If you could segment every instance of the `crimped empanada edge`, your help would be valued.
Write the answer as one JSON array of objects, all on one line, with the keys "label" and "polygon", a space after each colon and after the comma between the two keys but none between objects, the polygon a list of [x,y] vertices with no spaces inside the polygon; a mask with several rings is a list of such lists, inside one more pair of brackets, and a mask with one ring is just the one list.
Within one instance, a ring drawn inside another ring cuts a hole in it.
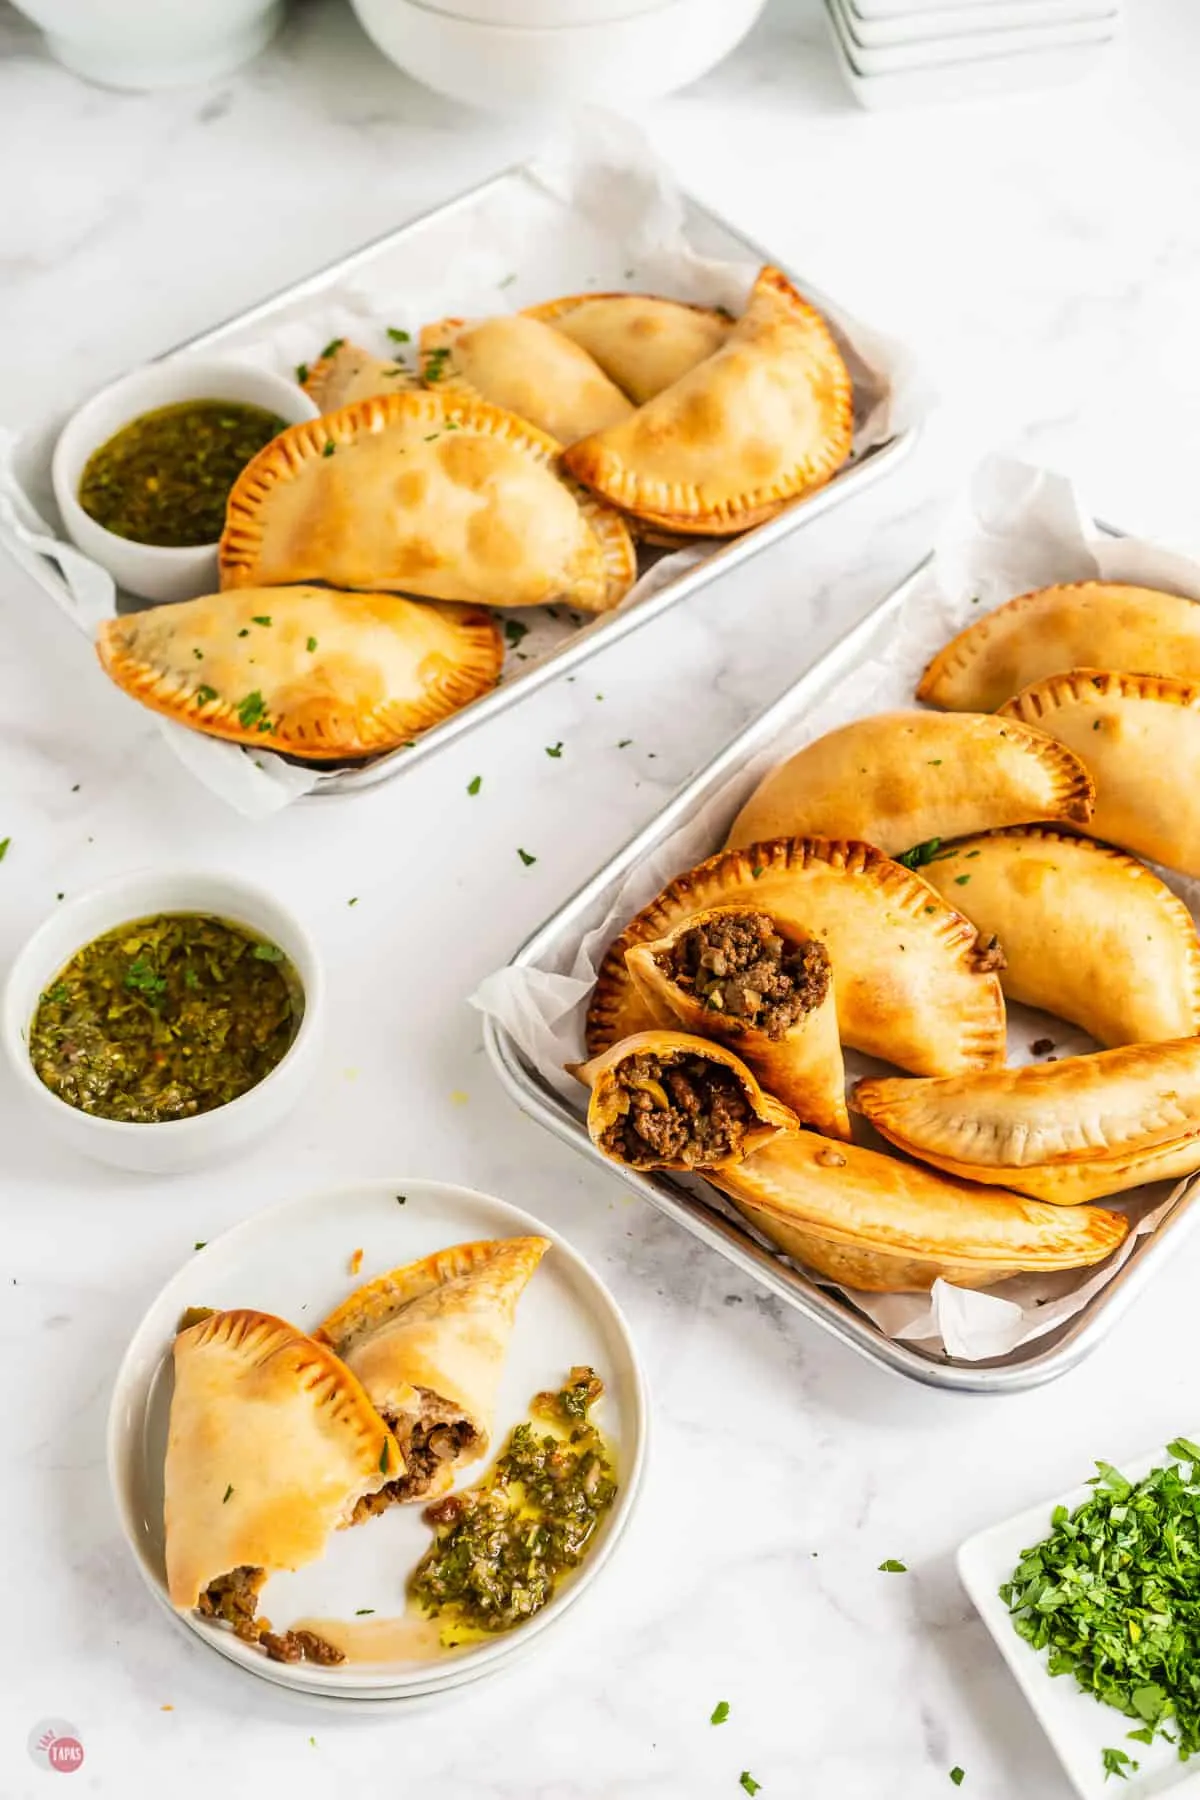
[{"label": "crimped empanada edge", "polygon": [[516,1238],[477,1240],[448,1247],[376,1277],[357,1288],[326,1317],[313,1333],[314,1341],[340,1354],[366,1331],[380,1329],[418,1299],[453,1280],[497,1262],[509,1262],[515,1276],[523,1275],[527,1284],[550,1246],[549,1239],[529,1235]]},{"label": "crimped empanada edge", "polygon": [[1176,677],[1079,667],[1030,684],[996,710],[998,716],[1013,718],[1038,727],[1040,720],[1069,705],[1092,705],[1099,698],[1117,697],[1175,705],[1183,709],[1200,710],[1200,683],[1186,681]]}]

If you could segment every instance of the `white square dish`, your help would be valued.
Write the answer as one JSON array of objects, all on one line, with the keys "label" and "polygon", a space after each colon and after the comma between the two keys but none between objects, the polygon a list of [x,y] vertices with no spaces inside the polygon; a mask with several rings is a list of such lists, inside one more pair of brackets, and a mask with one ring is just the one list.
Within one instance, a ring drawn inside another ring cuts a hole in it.
[{"label": "white square dish", "polygon": [[[856,0],[855,10],[862,18],[874,20],[883,19],[904,20],[938,12],[946,8],[947,0]],[[985,24],[996,11],[1012,4],[1021,4],[1024,10],[1041,14],[1053,13],[1067,5],[1069,0],[954,0],[955,7],[978,17]],[[1088,0],[1070,0],[1080,10],[1084,10]]]},{"label": "white square dish", "polygon": [[[1056,1677],[1049,1675],[1046,1654],[1035,1650],[1015,1632],[1007,1606],[997,1590],[1010,1578],[1023,1553],[1049,1534],[1053,1509],[1061,1505],[1072,1511],[1092,1496],[1093,1489],[1086,1484],[1034,1506],[965,1540],[957,1553],[957,1567],[962,1583],[1060,1760],[1080,1800],[1111,1800],[1115,1786],[1123,1800],[1148,1800],[1188,1782],[1200,1782],[1200,1761],[1181,1761],[1172,1745],[1161,1738],[1146,1746],[1126,1736],[1139,1723],[1081,1691],[1070,1674]],[[1115,1465],[1130,1481],[1137,1481],[1155,1467],[1172,1461],[1164,1446]],[[1106,1747],[1119,1748],[1137,1762],[1137,1769],[1127,1769],[1125,1779],[1114,1784],[1104,1769],[1103,1752]]]},{"label": "white square dish", "polygon": [[1100,19],[1006,30],[980,31],[967,36],[931,37],[873,48],[858,37],[847,0],[827,0],[827,5],[858,73],[868,77],[932,70],[979,61],[996,61],[1062,50],[1106,45],[1115,33],[1115,14],[1107,21]]},{"label": "white square dish", "polygon": [[963,53],[969,53],[976,39],[996,32],[1052,29],[1065,26],[1107,24],[1115,30],[1121,16],[1120,0],[993,0],[993,4],[981,6],[962,0],[952,6],[940,5],[932,9],[910,6],[899,12],[878,18],[867,9],[870,0],[847,0],[844,10],[854,39],[865,47],[876,48],[948,38],[964,38]]}]

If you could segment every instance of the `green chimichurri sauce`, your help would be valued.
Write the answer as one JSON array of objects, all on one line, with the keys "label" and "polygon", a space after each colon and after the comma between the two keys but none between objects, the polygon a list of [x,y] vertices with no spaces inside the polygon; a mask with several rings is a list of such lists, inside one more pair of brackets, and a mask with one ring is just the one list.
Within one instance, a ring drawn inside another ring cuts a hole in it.
[{"label": "green chimichurri sauce", "polygon": [[553,1429],[540,1433],[531,1422],[516,1426],[495,1466],[480,1488],[445,1497],[427,1509],[425,1517],[436,1527],[436,1539],[410,1578],[410,1596],[435,1617],[444,1619],[443,1642],[457,1643],[466,1635],[489,1634],[508,1629],[537,1613],[552,1597],[560,1578],[579,1565],[618,1489],[603,1438],[590,1419],[590,1408],[603,1392],[603,1384],[590,1368],[576,1367],[561,1391],[539,1395],[530,1410]]},{"label": "green chimichurri sauce", "polygon": [[198,546],[217,542],[224,527],[227,498],[240,472],[260,449],[287,427],[284,420],[257,406],[195,399],[152,411],[133,420],[91,454],[82,475],[78,496],[81,507],[97,523],[117,536],[142,544],[169,547]]},{"label": "green chimichurri sauce", "polygon": [[35,1073],[59,1098],[82,1111],[114,1120],[147,1123],[185,1118],[226,1104],[264,1080],[290,1047],[303,1013],[303,993],[295,969],[278,947],[215,915],[169,914],[132,922],[102,935],[80,950],[42,994],[30,1029],[29,1050]]}]

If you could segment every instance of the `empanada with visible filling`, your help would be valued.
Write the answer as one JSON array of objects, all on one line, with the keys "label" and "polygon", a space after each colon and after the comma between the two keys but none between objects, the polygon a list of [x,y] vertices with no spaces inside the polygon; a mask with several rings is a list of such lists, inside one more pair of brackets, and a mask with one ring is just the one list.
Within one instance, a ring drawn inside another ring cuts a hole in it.
[{"label": "empanada with visible filling", "polygon": [[587,1119],[590,1139],[611,1159],[631,1169],[660,1169],[682,1172],[709,1170],[737,1160],[799,1126],[794,1114],[777,1098],[764,1092],[748,1067],[725,1046],[676,1029],[651,1029],[626,1038],[592,1060],[571,1069],[591,1090]]},{"label": "empanada with visible filling", "polygon": [[481,400],[505,408],[566,445],[624,419],[632,413],[633,405],[582,347],[538,319],[519,315],[501,315],[476,321],[450,317],[424,327],[419,337],[423,379],[442,395]]},{"label": "empanada with visible filling", "polygon": [[598,494],[636,518],[673,532],[721,536],[741,531],[773,514],[782,503],[823,485],[850,456],[853,430],[853,396],[850,376],[827,324],[778,270],[767,267],[758,275],[746,312],[719,349],[622,423],[582,440],[565,451],[565,465]]},{"label": "empanada with visible filling", "polygon": [[322,1556],[330,1532],[349,1522],[360,1500],[376,1492],[403,1469],[399,1446],[357,1379],[330,1350],[272,1315],[246,1310],[217,1312],[178,1334],[174,1346],[174,1380],[165,1463],[164,1524],[168,1592],[174,1607],[196,1607],[227,1620],[254,1642],[261,1635],[253,1623],[258,1589],[269,1572],[296,1569]]},{"label": "empanada with visible filling", "polygon": [[998,937],[1006,961],[1000,977],[1007,998],[1072,1021],[1105,1046],[1166,1041],[1200,1033],[1200,943],[1193,918],[1184,903],[1145,865],[1097,841],[1029,827],[966,839],[941,849],[920,871],[923,879],[974,923],[982,935]]},{"label": "empanada with visible filling", "polygon": [[1006,1047],[1004,1001],[995,969],[1001,964],[997,946],[982,943],[972,925],[940,899],[914,874],[862,843],[796,838],[722,851],[674,881],[610,944],[600,968],[587,1017],[587,1044],[593,1054],[656,1022],[625,966],[631,946],[661,938],[679,925],[715,907],[747,908],[767,914],[783,929],[824,943],[834,971],[836,1009],[842,1042],[898,1066],[931,1075],[986,1068],[1003,1061]]},{"label": "empanada with visible filling", "polygon": [[903,1151],[964,1178],[1022,1188],[1025,1170],[1086,1169],[1101,1161],[1111,1164],[1200,1132],[1200,1036],[1163,1043],[1127,1046],[1052,1062],[940,1079],[869,1078],[857,1083],[852,1103],[881,1134]]},{"label": "empanada with visible filling", "polygon": [[491,689],[501,668],[504,648],[495,618],[479,608],[412,601],[394,594],[346,593],[314,587],[246,588],[118,616],[102,622],[97,635],[97,651],[107,675],[130,696],[160,714],[217,737],[314,761],[353,759],[393,749]]},{"label": "empanada with visible filling", "polygon": [[801,1121],[833,1136],[850,1137],[843,1062],[834,997],[834,978],[826,948],[818,939],[800,936],[764,912],[726,907],[698,914],[659,939],[629,946],[625,962],[633,981],[662,1024],[718,1040],[736,1052],[771,1094],[789,1106]]},{"label": "empanada with visible filling", "polygon": [[1200,686],[1164,676],[1127,674],[1084,668],[1060,674],[1026,688],[1002,708],[999,716],[1023,720],[1068,745],[1085,763],[1096,787],[1096,806],[1086,832],[1188,874],[1200,875]]},{"label": "empanada with visible filling", "polygon": [[1091,817],[1095,790],[1081,759],[1042,733],[987,714],[941,714],[914,710],[882,713],[854,721],[813,741],[769,773],[741,809],[729,833],[728,844],[738,846],[782,835],[840,836],[865,840],[893,857],[935,839],[946,839],[1004,826],[1062,819],[1084,824]]},{"label": "empanada with visible filling", "polygon": [[420,385],[415,374],[401,363],[378,358],[344,338],[336,341],[317,361],[307,368],[302,387],[324,415],[365,399],[416,388]]},{"label": "empanada with visible filling", "polygon": [[940,1175],[853,1144],[838,1144],[804,1131],[709,1177],[760,1232],[789,1256],[824,1277],[860,1291],[927,1291],[938,1278],[966,1288],[987,1288],[1015,1274],[1079,1268],[1101,1262],[1119,1246],[1129,1229],[1123,1217],[1094,1207],[1072,1213]]},{"label": "empanada with visible filling", "polygon": [[232,490],[219,555],[222,588],[318,581],[337,586],[512,607],[561,601],[597,613],[616,605],[636,577],[636,556],[628,531],[618,515],[563,481],[558,443],[501,409],[418,390],[372,398],[286,430],[249,463]]},{"label": "empanada with visible filling", "polygon": [[433,1499],[450,1487],[461,1467],[485,1454],[491,1439],[498,1388],[520,1297],[550,1245],[543,1237],[525,1237],[458,1244],[376,1278],[354,1292],[324,1320],[314,1336],[337,1352],[392,1429],[404,1455],[402,1474],[365,1496],[354,1517],[362,1518],[394,1504]]},{"label": "empanada with visible filling", "polygon": [[724,343],[732,327],[732,319],[722,311],[649,295],[610,293],[568,296],[526,309],[527,316],[543,321],[588,352],[597,365],[638,405],[653,398],[715,352]]},{"label": "empanada with visible filling", "polygon": [[1168,673],[1178,679],[1200,682],[1200,604],[1177,595],[1125,584],[1086,581],[1041,589],[1019,596],[977,618],[930,661],[920,681],[916,697],[932,705],[953,710],[992,711],[1031,683],[1084,665],[1136,673]]}]

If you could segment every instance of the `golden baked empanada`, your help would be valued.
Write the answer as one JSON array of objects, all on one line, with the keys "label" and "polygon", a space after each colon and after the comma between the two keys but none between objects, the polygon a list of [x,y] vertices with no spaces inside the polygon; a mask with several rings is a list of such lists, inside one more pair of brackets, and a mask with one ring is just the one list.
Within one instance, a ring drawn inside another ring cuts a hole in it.
[{"label": "golden baked empanada", "polygon": [[1027,1176],[1036,1174],[1038,1194],[1065,1204],[1063,1194],[1085,1197],[1078,1187],[1057,1189],[1052,1177],[1061,1170],[1107,1179],[1117,1168],[1136,1171],[1139,1162],[1161,1163],[1164,1158],[1140,1154],[1176,1147],[1200,1133],[1200,1036],[1164,1043],[1123,1047],[1054,1062],[938,1080],[866,1079],[855,1088],[853,1104],[883,1136],[903,1151],[960,1177],[1030,1191]]},{"label": "golden baked empanada", "polygon": [[771,1093],[788,1105],[801,1121],[833,1136],[850,1137],[843,1064],[834,997],[834,979],[827,950],[818,939],[802,937],[759,910],[728,908],[698,914],[657,940],[631,945],[625,954],[628,972],[659,1023],[718,1040],[733,1049]]},{"label": "golden baked empanada", "polygon": [[[174,1380],[165,1463],[164,1522],[168,1591],[173,1605],[184,1610],[201,1603],[206,1612],[252,1627],[258,1587],[271,1571],[297,1568],[322,1556],[330,1531],[349,1522],[360,1500],[381,1488],[403,1468],[398,1445],[358,1380],[330,1350],[274,1316],[253,1311],[216,1312],[177,1335],[174,1347]],[[258,1629],[239,1632],[257,1641]]]},{"label": "golden baked empanada", "polygon": [[914,1072],[944,1074],[1002,1063],[1005,1052],[1005,1016],[996,946],[981,943],[973,925],[935,896],[918,877],[862,843],[797,838],[723,851],[674,881],[610,944],[600,968],[587,1017],[587,1044],[593,1054],[656,1022],[625,966],[627,951],[637,943],[659,940],[677,926],[713,908],[730,906],[764,912],[784,930],[823,941],[834,969],[836,1007],[842,1042]]},{"label": "golden baked empanada", "polygon": [[601,612],[616,604],[637,576],[632,541],[620,517],[563,481],[557,442],[498,408],[418,390],[369,399],[280,433],[243,471],[231,493],[219,555],[222,587],[260,586],[319,580],[333,585],[511,607],[563,600],[585,611]]},{"label": "golden baked empanada", "polygon": [[597,365],[636,403],[643,404],[674,383],[718,349],[729,334],[733,321],[722,311],[651,296],[625,293],[571,295],[527,309],[527,315],[547,323],[588,352]]},{"label": "golden baked empanada", "polygon": [[775,513],[782,503],[823,485],[847,459],[852,448],[853,398],[851,378],[826,323],[777,269],[761,271],[744,315],[718,350],[622,423],[578,442],[565,452],[566,467],[598,493],[636,518],[674,532],[720,536],[740,531]]},{"label": "golden baked empanada", "polygon": [[1084,823],[1091,817],[1094,795],[1091,780],[1079,758],[1042,733],[984,714],[941,714],[914,710],[882,713],[851,722],[816,739],[769,773],[744,805],[731,828],[728,843],[735,847],[783,835],[834,836],[865,840],[892,857],[928,843],[1003,826],[1058,819]]},{"label": "golden baked empanada", "polygon": [[566,445],[626,418],[634,411],[630,401],[580,345],[535,318],[518,314],[497,316],[475,322],[450,317],[424,327],[420,335],[421,367],[426,384],[435,384],[440,394],[479,399],[509,410]]},{"label": "golden baked empanada", "polygon": [[943,848],[919,870],[923,878],[974,923],[982,935],[998,937],[1006,960],[1000,978],[1007,997],[1078,1024],[1103,1045],[1113,1046],[1164,1041],[1200,1033],[1200,941],[1189,909],[1147,866],[1099,842],[1035,828],[1023,828],[967,839]]},{"label": "golden baked empanada", "polygon": [[1200,686],[1164,676],[1116,673],[1085,667],[1054,676],[1028,687],[1001,708],[999,716],[1020,719],[1066,744],[1084,761],[1096,786],[1096,802],[1091,821],[1083,827],[1089,834],[1186,873],[1200,875]]},{"label": "golden baked empanada", "polygon": [[495,619],[480,608],[413,601],[394,594],[346,593],[315,587],[246,588],[118,616],[102,622],[96,638],[101,665],[119,687],[156,712],[217,737],[316,761],[357,758],[391,749],[461,708],[493,686],[502,665],[503,645]]},{"label": "golden baked empanada", "polygon": [[825,1278],[862,1291],[927,1291],[938,1278],[966,1288],[986,1288],[1018,1273],[1072,1269],[1100,1262],[1118,1247],[1129,1229],[1123,1217],[1095,1208],[1069,1212],[943,1176],[850,1143],[838,1144],[804,1131],[708,1177],[763,1235],[788,1255]]},{"label": "golden baked empanada", "polygon": [[378,358],[344,338],[335,341],[317,361],[307,368],[302,386],[324,415],[368,398],[417,388],[420,384],[415,374],[401,363]]},{"label": "golden baked empanada", "polygon": [[451,1486],[461,1466],[485,1454],[490,1443],[498,1389],[519,1299],[550,1244],[541,1236],[461,1243],[370,1281],[350,1295],[319,1327],[315,1338],[331,1345],[357,1378],[394,1433],[405,1457],[401,1474],[364,1498],[355,1515],[359,1519],[393,1504],[432,1499]]},{"label": "golden baked empanada", "polygon": [[1200,605],[1181,596],[1124,584],[1087,581],[1041,589],[1017,597],[979,617],[931,660],[922,677],[916,695],[929,704],[953,710],[992,711],[1032,682],[1084,665],[1135,673],[1167,673],[1178,679],[1200,681]]},{"label": "golden baked empanada", "polygon": [[585,1063],[571,1068],[591,1090],[587,1119],[591,1140],[611,1159],[632,1169],[709,1170],[739,1159],[799,1126],[794,1114],[780,1100],[764,1092],[748,1067],[725,1046],[676,1029],[652,1029],[632,1035]]}]

